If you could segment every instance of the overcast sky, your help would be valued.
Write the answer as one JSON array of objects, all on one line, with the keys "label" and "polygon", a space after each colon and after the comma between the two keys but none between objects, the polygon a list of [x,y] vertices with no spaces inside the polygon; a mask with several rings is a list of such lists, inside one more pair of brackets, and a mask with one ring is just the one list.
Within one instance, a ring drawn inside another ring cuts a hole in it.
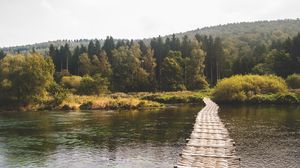
[{"label": "overcast sky", "polygon": [[145,38],[186,31],[202,27],[235,22],[263,20],[291,19],[300,18],[300,0],[0,0],[0,47],[29,44],[59,39],[104,38],[108,35],[118,38],[131,38],[129,39]]}]

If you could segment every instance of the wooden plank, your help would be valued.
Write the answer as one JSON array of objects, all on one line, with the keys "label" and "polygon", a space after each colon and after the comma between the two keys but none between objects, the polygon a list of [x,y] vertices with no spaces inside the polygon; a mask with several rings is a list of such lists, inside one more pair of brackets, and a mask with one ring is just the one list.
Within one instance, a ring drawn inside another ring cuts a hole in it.
[{"label": "wooden plank", "polygon": [[235,168],[240,167],[240,158],[236,156],[235,149],[235,144],[233,140],[229,138],[229,133],[220,119],[218,115],[218,110],[219,108],[214,102],[207,98],[202,99],[206,105],[197,115],[195,123],[194,128],[189,139],[187,139],[187,143],[183,150],[177,163],[178,164],[173,167],[182,168],[211,167],[213,167],[212,165],[217,168],[226,167],[231,166],[229,167]]},{"label": "wooden plank", "polygon": [[195,156],[207,157],[216,158],[227,158],[240,160],[240,158],[236,156],[228,156],[230,155],[224,156],[226,155],[222,156],[214,155],[198,154],[186,153],[182,153],[182,155]]}]

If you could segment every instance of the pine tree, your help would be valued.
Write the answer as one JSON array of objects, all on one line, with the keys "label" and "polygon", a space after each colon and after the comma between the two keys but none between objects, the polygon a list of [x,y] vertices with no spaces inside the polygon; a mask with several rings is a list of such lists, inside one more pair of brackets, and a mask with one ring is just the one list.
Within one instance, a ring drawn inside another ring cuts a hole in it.
[{"label": "pine tree", "polygon": [[90,58],[94,57],[92,56],[96,54],[96,48],[93,41],[91,40],[88,45],[88,55]]},{"label": "pine tree", "polygon": [[164,44],[162,39],[160,35],[157,39],[155,38],[152,39],[150,44],[152,49],[153,49],[156,62],[157,66],[156,67],[156,73],[157,81],[160,87],[161,77],[161,66],[164,59],[166,57],[164,49]]},{"label": "pine tree", "polygon": [[70,73],[74,75],[79,75],[79,58],[82,53],[80,51],[79,45],[78,47],[77,45],[73,52],[73,54],[70,60]]},{"label": "pine tree", "polygon": [[55,71],[58,72],[60,71],[61,64],[60,63],[61,61],[59,57],[59,51],[57,47],[54,47],[54,46],[52,43],[49,48],[49,55],[52,59],[55,67]]},{"label": "pine tree", "polygon": [[146,45],[143,40],[139,40],[138,44],[139,44],[141,52],[142,52],[142,56],[144,56],[147,52],[148,47]]},{"label": "pine tree", "polygon": [[88,52],[86,47],[83,45],[81,45],[80,48],[80,52],[81,54],[86,53]]},{"label": "pine tree", "polygon": [[215,61],[215,73],[214,77],[215,77],[213,80],[213,85],[215,85],[219,79],[220,80],[223,76],[225,59],[224,56],[223,45],[221,40],[218,36],[216,39],[215,37],[213,49],[214,53]]},{"label": "pine tree", "polygon": [[65,56],[63,56],[65,59],[65,68],[68,72],[69,70],[69,60],[71,57],[72,56],[69,45],[67,42],[63,48],[63,55]]},{"label": "pine tree", "polygon": [[95,45],[95,53],[93,54],[98,55],[99,55],[101,51],[101,45],[99,41],[100,40],[96,40]]},{"label": "pine tree", "polygon": [[183,58],[185,58],[189,56],[190,56],[191,50],[191,44],[190,46],[191,41],[189,40],[188,36],[185,35],[183,38],[181,45],[181,51]]},{"label": "pine tree", "polygon": [[115,46],[114,39],[110,36],[108,36],[104,42],[102,49],[107,53],[108,58],[111,63],[112,60],[112,52],[115,48]]},{"label": "pine tree", "polygon": [[176,38],[175,34],[173,34],[171,39],[170,46],[170,50],[175,51],[179,51],[181,46],[180,39],[178,38]]},{"label": "pine tree", "polygon": [[0,60],[4,58],[6,54],[3,52],[4,51],[0,49]]}]

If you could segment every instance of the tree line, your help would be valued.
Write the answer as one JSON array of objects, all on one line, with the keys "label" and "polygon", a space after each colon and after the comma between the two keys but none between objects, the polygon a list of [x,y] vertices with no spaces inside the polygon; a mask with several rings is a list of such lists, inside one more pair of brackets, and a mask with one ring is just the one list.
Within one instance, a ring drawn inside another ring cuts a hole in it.
[{"label": "tree line", "polygon": [[[107,37],[102,44],[99,40],[91,40],[87,46],[82,45],[78,46],[73,49],[67,44],[57,47],[51,44],[45,57],[33,50],[27,54],[21,54],[11,55],[0,50],[0,90],[3,96],[9,94],[21,99],[24,92],[37,92],[32,87],[38,87],[33,85],[36,79],[41,84],[45,83],[45,79],[38,75],[45,74],[49,79],[53,78],[57,83],[65,87],[76,87],[78,94],[98,94],[109,90],[113,92],[160,91],[197,90],[205,88],[209,85],[214,86],[220,79],[237,74],[274,74],[285,78],[289,75],[295,73],[300,73],[300,34],[290,38],[274,40],[269,44],[261,42],[250,44],[242,43],[238,45],[234,44],[230,39],[201,35],[198,34],[192,38],[185,37],[179,38],[174,35],[165,38],[161,37],[154,38],[150,41],[116,40],[111,37]],[[78,79],[77,82],[82,81],[80,86],[72,79]],[[36,78],[27,78],[31,75],[37,75]],[[33,65],[35,64],[43,65],[43,67]],[[50,86],[48,81],[46,81],[46,86]],[[22,89],[21,84],[26,85]],[[36,71],[34,67],[39,67]],[[50,61],[53,65],[53,70]]]},{"label": "tree line", "polygon": [[82,45],[76,47],[72,52],[68,44],[58,47],[50,44],[49,51],[49,57],[51,57],[54,63],[56,72],[55,78],[58,82],[64,75],[91,76],[99,75],[109,81],[109,89],[112,91],[121,91],[125,92],[140,91],[161,91],[188,90],[202,89],[208,86],[204,74],[204,63],[206,55],[201,41],[196,39],[190,39],[185,37],[182,41],[174,36],[170,39],[164,40],[160,37],[152,39],[149,45],[143,41],[115,40],[111,37],[107,37],[102,46],[98,40],[90,41],[87,47]]},{"label": "tree line", "polygon": [[300,34],[299,34],[291,38],[288,38],[283,40],[281,39],[273,41],[270,45],[262,44],[256,44],[253,48],[247,47],[243,47],[239,48],[240,52],[240,56],[236,58],[233,62],[232,70],[234,74],[250,74],[248,73],[264,75],[265,74],[274,74],[285,78],[289,75],[296,73],[300,73]]}]

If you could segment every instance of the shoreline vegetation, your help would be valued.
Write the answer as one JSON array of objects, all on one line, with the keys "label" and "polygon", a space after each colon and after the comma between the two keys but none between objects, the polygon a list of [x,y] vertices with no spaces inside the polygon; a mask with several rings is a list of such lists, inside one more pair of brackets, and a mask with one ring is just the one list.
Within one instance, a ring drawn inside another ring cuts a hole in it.
[{"label": "shoreline vegetation", "polygon": [[[222,79],[224,80],[219,81],[214,90],[212,94],[212,97],[214,101],[220,104],[249,104],[260,105],[264,104],[283,105],[300,105],[300,80],[291,82],[291,78],[300,78],[299,74],[295,74],[288,76],[286,82],[283,78],[273,75],[237,75],[227,78]],[[291,87],[291,85],[295,86],[293,90]]]},{"label": "shoreline vegetation", "polygon": [[160,37],[154,38],[147,42],[142,40],[120,40],[109,37],[102,41],[97,40],[91,40],[88,45],[80,45],[71,47],[68,42],[59,46],[51,44],[44,53],[35,50],[22,52],[4,52],[0,49],[0,109],[40,110],[103,110],[153,108],[163,108],[167,104],[190,103],[203,104],[202,98],[209,97],[218,104],[289,104],[300,105],[300,33],[295,36],[279,36],[275,39],[275,34],[261,38],[261,34],[245,38],[209,36],[197,34],[191,37],[187,35],[178,38],[175,34],[169,37]]},{"label": "shoreline vegetation", "polygon": [[75,95],[71,93],[68,93],[65,99],[59,104],[55,104],[53,99],[51,98],[35,104],[29,104],[26,106],[16,108],[16,106],[1,106],[0,111],[12,111],[47,110],[78,111],[79,110],[120,110],[143,109],[164,108],[172,104],[192,104],[203,105],[203,97],[209,97],[220,105],[228,104],[261,105],[300,105],[300,89],[291,89],[284,91],[286,92],[278,93],[254,94],[247,98],[238,97],[234,100],[220,100],[215,96],[216,92],[216,88],[212,89],[197,91],[188,91],[166,92],[161,92],[153,93],[147,92],[123,93],[115,93],[99,95],[98,96],[92,95],[94,96]]}]

